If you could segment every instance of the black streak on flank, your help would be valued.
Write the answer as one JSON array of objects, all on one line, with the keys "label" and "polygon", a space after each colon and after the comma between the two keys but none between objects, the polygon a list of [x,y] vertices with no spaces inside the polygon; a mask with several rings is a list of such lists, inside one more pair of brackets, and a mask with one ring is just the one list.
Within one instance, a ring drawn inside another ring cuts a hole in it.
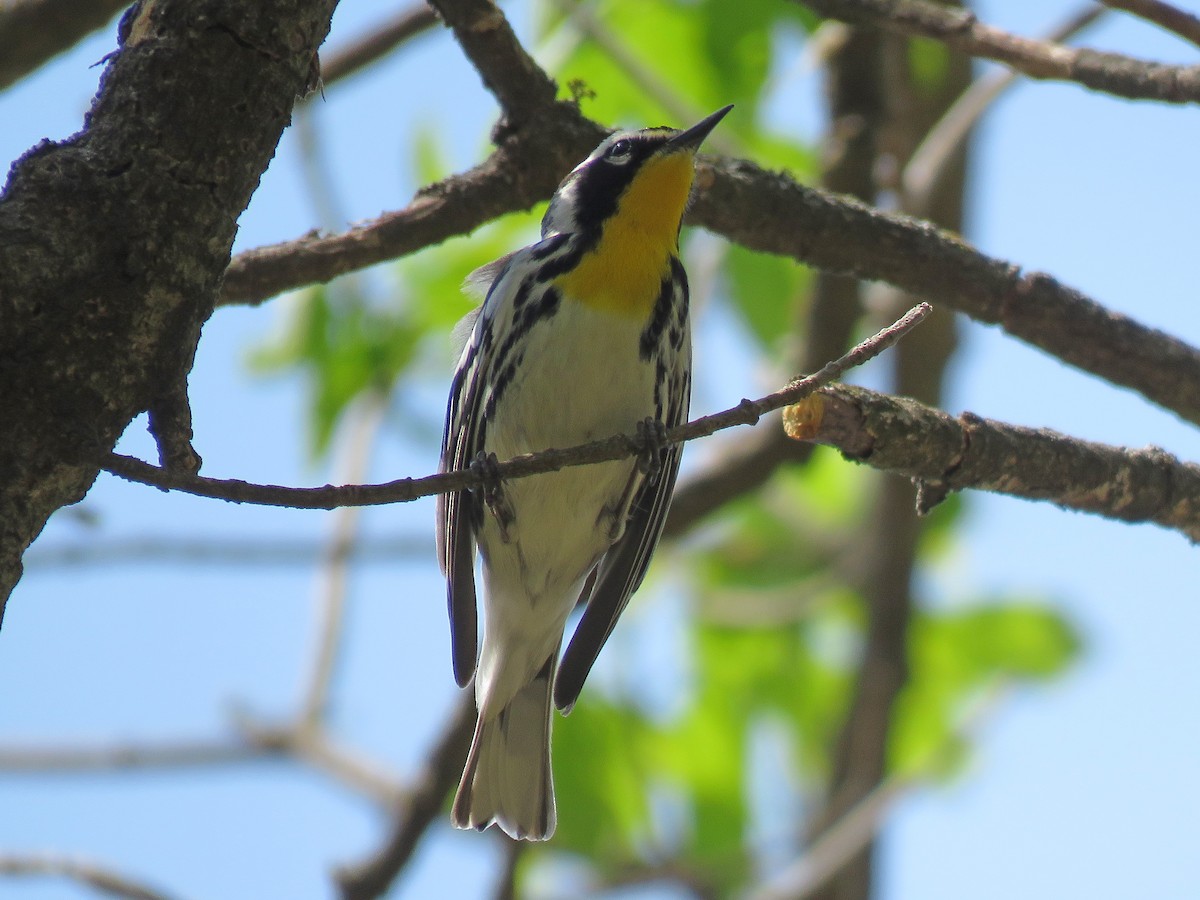
[{"label": "black streak on flank", "polygon": [[533,294],[533,298],[514,314],[511,331],[500,346],[491,369],[493,374],[491,388],[484,411],[485,420],[492,420],[497,405],[506,389],[511,383],[524,360],[526,340],[538,322],[551,317],[557,310],[561,301],[561,294],[556,288],[549,287]]},{"label": "black streak on flank", "polygon": [[677,261],[673,259],[670,273],[663,278],[658,296],[655,302],[650,321],[641,334],[639,345],[639,356],[644,361],[649,361],[657,351],[660,339],[674,311],[676,293],[675,286],[676,272],[682,272],[682,267],[676,268]]},{"label": "black streak on flank", "polygon": [[491,421],[494,417],[497,405],[507,388],[512,382],[518,369],[523,361],[524,353],[519,353],[511,360],[497,371],[484,411],[484,421]]}]

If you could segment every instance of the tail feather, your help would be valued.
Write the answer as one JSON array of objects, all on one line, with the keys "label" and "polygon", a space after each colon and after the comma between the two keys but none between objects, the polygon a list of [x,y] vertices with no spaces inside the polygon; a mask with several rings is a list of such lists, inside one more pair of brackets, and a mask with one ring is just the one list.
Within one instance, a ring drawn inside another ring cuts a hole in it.
[{"label": "tail feather", "polygon": [[550,754],[551,694],[556,658],[552,654],[535,679],[519,691],[506,707],[493,717],[478,719],[471,748],[452,809],[452,821],[457,828],[482,830],[494,822],[511,838],[538,841],[548,839],[554,832],[556,821]]}]

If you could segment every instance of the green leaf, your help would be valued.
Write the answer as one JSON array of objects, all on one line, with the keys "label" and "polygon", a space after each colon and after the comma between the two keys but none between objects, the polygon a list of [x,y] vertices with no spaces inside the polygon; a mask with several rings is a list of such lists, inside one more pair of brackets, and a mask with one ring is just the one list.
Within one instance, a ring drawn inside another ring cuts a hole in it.
[{"label": "green leaf", "polygon": [[441,145],[439,132],[435,128],[426,124],[415,127],[413,139],[413,165],[417,183],[427,185],[437,182],[450,175],[451,169]]},{"label": "green leaf", "polygon": [[578,852],[603,869],[614,870],[637,858],[638,837],[644,835],[648,826],[649,774],[646,767],[646,721],[635,709],[606,702],[590,691],[566,718],[554,724],[554,765],[558,810],[558,825],[554,842],[555,848]]},{"label": "green leaf", "polygon": [[903,771],[932,770],[944,775],[954,773],[966,750],[954,732],[965,705],[986,688],[1004,681],[1045,681],[1061,673],[1077,654],[1081,643],[1074,629],[1057,611],[1042,603],[1027,600],[1006,602],[993,600],[962,609],[917,615],[910,628],[910,682],[898,701],[890,749],[893,766]]},{"label": "green leaf", "polygon": [[811,271],[786,258],[754,252],[738,245],[730,245],[726,254],[725,271],[731,298],[737,311],[761,346],[770,351],[779,350],[782,343],[791,333],[797,307],[807,290]]},{"label": "green leaf", "polygon": [[908,61],[914,84],[928,95],[936,94],[945,82],[950,70],[950,50],[942,41],[921,37],[915,37],[908,40]]}]

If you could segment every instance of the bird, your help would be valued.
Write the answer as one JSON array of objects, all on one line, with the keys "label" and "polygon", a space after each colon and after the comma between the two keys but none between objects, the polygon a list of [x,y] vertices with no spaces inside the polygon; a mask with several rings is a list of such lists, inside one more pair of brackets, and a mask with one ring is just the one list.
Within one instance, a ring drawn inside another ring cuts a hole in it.
[{"label": "bird", "polygon": [[[466,283],[485,299],[456,329],[465,342],[452,379],[441,451],[440,471],[477,470],[484,487],[443,494],[438,500],[437,553],[446,580],[454,675],[461,688],[474,677],[477,724],[451,812],[457,828],[483,830],[493,823],[515,840],[550,839],[557,825],[550,751],[552,704],[567,714],[631,595],[639,587],[660,537],[680,463],[681,445],[666,445],[665,430],[687,421],[691,387],[691,340],[687,275],[679,256],[679,233],[690,196],[699,146],[733,106],[725,106],[685,130],[664,127],[616,131],[561,181],[543,217],[540,240],[473,272]],[[503,483],[495,474],[496,461],[620,434],[637,433],[642,451],[637,457],[563,469]],[[477,553],[481,560],[484,626],[479,644],[475,576]],[[583,613],[560,662],[559,655],[569,615],[582,604]]]}]

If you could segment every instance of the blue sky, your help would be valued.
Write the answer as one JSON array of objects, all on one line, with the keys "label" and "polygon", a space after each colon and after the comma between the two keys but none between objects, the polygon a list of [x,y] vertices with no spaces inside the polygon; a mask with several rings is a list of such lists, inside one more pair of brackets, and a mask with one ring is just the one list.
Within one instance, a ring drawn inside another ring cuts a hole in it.
[{"label": "blue sky", "polygon": [[[887,823],[881,890],[884,899],[1193,897],[1200,895],[1195,845],[1200,826],[1197,557],[1183,537],[1148,526],[1128,526],[1006,498],[973,496],[961,552],[923,576],[922,587],[939,604],[988,593],[1049,595],[1086,637],[1083,657],[1067,677],[1048,688],[1010,692],[981,725],[972,764],[964,778],[905,796]],[[314,627],[315,566],[259,569],[152,566],[29,571],[11,601],[0,638],[0,744],[220,736],[234,704],[267,719],[286,717],[298,700]],[[1194,109],[1115,100],[1064,84],[1021,84],[998,104],[979,135],[969,237],[984,252],[1043,270],[1138,319],[1200,344],[1194,272],[1197,122]],[[327,897],[329,868],[373,849],[383,821],[371,806],[302,769],[261,764],[229,770],[55,778],[0,775],[0,852],[51,849],[104,860],[188,897]],[[438,731],[453,697],[440,579],[431,552],[408,563],[364,565],[352,576],[346,662],[337,681],[336,733],[398,772],[411,772]],[[408,140],[414,122],[437,125],[456,169],[481,159],[493,109],[476,76],[444,33],[362,77],[332,87],[317,114],[328,130],[338,193],[352,222],[405,204],[414,190]],[[1200,459],[1197,431],[1126,391],[1115,390],[991,329],[971,324],[950,379],[949,408],[1129,446],[1159,445],[1186,459]],[[306,463],[298,380],[248,378],[245,355],[282,320],[278,300],[259,310],[221,310],[206,327],[191,385],[205,474],[293,484],[320,483],[337,475]],[[331,528],[329,515],[237,507],[160,493],[103,477],[84,505],[97,526],[60,514],[39,543],[46,547],[94,536],[322,537]],[[9,160],[43,137],[62,138],[78,128],[113,36],[104,33],[0,97],[0,148]],[[498,860],[493,841],[437,827],[394,897],[483,896]],[[303,189],[294,136],[287,136],[242,224],[238,249],[293,237],[317,224]],[[1164,61],[1196,62],[1195,49],[1114,14],[1086,43]],[[433,449],[402,434],[396,419],[385,423],[369,473],[372,481],[433,471]],[[814,77],[797,69],[773,108],[779,129],[810,138],[821,119]],[[1066,3],[993,3],[980,9],[986,21],[1035,35],[1074,8]],[[363,513],[368,535],[430,535],[431,502]],[[729,404],[761,385],[761,374],[742,364],[723,385],[709,384],[697,414]],[[87,895],[59,881],[0,881],[0,895],[41,900]],[[406,390],[399,403],[439,427],[442,386],[431,382]],[[356,34],[371,21],[378,4],[345,0],[335,21],[335,37]],[[154,458],[140,422],[131,427],[121,449]]]}]

